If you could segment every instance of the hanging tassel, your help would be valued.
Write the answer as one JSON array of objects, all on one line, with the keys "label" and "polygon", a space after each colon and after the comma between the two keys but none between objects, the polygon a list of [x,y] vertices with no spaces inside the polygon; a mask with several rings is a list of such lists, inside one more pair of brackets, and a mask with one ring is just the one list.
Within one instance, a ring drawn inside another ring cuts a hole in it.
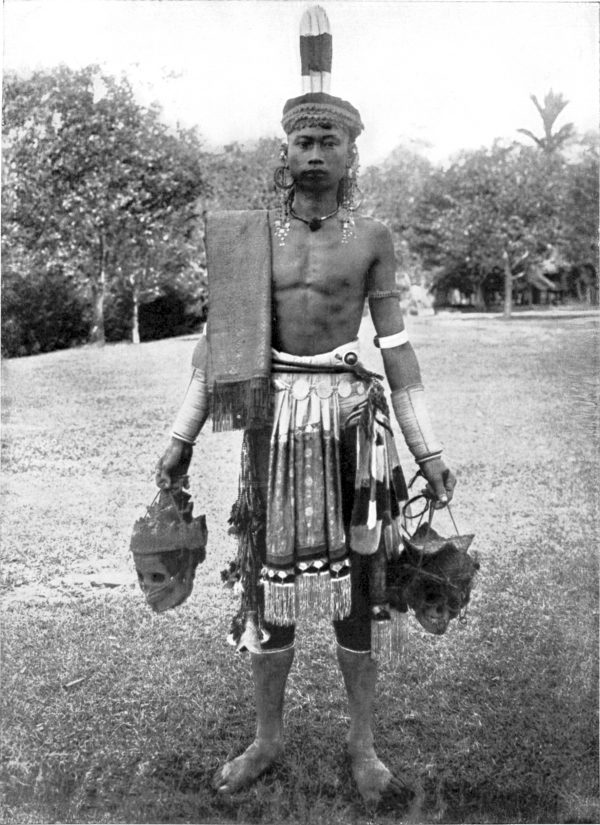
[{"label": "hanging tassel", "polygon": [[319,6],[311,6],[302,16],[300,24],[300,47],[302,86],[304,93],[324,92],[328,93],[330,88],[332,57],[332,37],[328,18],[324,9]]},{"label": "hanging tassel", "polygon": [[396,665],[400,663],[405,643],[406,630],[405,625],[405,615],[395,611],[389,611],[387,607],[377,606],[372,608],[371,629],[371,655],[374,660],[384,663]]}]

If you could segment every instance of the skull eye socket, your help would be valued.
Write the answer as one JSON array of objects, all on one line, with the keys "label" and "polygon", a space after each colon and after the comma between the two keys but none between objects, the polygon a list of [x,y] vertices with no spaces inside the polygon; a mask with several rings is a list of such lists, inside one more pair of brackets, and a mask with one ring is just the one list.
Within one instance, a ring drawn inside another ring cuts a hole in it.
[{"label": "skull eye socket", "polygon": [[433,605],[440,601],[440,593],[436,589],[432,588],[426,588],[423,593],[423,599],[426,605]]},{"label": "skull eye socket", "polygon": [[139,583],[144,584],[145,582],[160,583],[164,582],[166,577],[165,574],[159,572],[155,572],[148,574],[145,576],[143,572],[139,570],[136,570]]}]

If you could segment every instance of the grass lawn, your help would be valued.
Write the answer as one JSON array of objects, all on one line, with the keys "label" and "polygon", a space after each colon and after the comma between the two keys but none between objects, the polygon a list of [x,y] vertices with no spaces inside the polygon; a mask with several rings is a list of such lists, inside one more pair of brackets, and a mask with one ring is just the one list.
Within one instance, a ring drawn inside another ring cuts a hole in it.
[{"label": "grass lawn", "polygon": [[[194,593],[186,605],[159,617],[150,612],[136,586],[127,548],[132,525],[154,495],[153,468],[186,384],[193,340],[184,338],[143,344],[86,348],[8,361],[3,364],[3,416],[1,756],[2,823],[328,823],[398,823],[403,813],[389,808],[366,812],[351,783],[343,745],[348,719],[329,626],[307,620],[302,624],[286,702],[287,751],[285,761],[248,790],[224,801],[210,789],[210,776],[224,760],[239,752],[254,735],[249,659],[233,654],[225,639],[237,597],[221,589],[219,573],[235,552],[226,521],[236,491],[240,435],[203,433],[191,468],[196,512],[206,512],[209,531],[208,558],[198,571]],[[598,317],[500,319],[438,317],[407,319],[421,364],[434,422],[459,480],[453,512],[462,532],[473,532],[481,568],[465,628],[453,623],[445,637],[431,637],[410,617],[402,665],[383,669],[377,700],[377,749],[393,770],[421,783],[425,797],[413,823],[479,823],[598,822],[598,427]],[[401,448],[408,475],[413,465]],[[106,588],[106,578],[126,583]],[[378,367],[372,347],[366,360]]]}]

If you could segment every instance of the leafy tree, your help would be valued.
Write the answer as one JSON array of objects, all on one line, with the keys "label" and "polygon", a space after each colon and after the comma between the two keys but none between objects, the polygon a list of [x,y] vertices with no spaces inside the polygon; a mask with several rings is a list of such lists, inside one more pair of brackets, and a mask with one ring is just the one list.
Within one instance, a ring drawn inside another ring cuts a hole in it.
[{"label": "leafy tree", "polygon": [[450,167],[431,176],[420,205],[421,232],[416,245],[426,263],[439,271],[438,284],[461,283],[464,292],[474,294],[476,306],[486,307],[486,296],[491,290],[502,291],[502,279],[505,284],[506,311],[510,310],[511,283],[520,277],[526,266],[545,257],[550,244],[564,249],[566,238],[564,200],[565,196],[566,164],[560,155],[547,155],[525,147],[495,145],[491,148],[460,154]]},{"label": "leafy tree", "polygon": [[282,141],[276,138],[262,138],[248,147],[236,142],[226,145],[221,152],[204,154],[203,159],[204,173],[211,189],[201,200],[204,209],[260,209],[277,207],[278,200],[273,181],[274,169],[281,163],[279,156]]},{"label": "leafy tree", "polygon": [[424,157],[404,146],[398,146],[380,166],[369,166],[360,177],[359,183],[364,195],[362,211],[375,216],[386,223],[392,232],[399,269],[409,283],[423,283],[426,278],[419,253],[417,254],[415,241],[418,230],[418,215],[417,210],[426,182],[434,171],[431,163]]},{"label": "leafy tree", "polygon": [[566,167],[568,174],[566,182],[564,197],[561,203],[562,211],[562,223],[564,227],[564,246],[569,260],[575,263],[592,263],[597,268],[599,241],[598,235],[600,194],[599,190],[600,142],[597,134],[589,133],[581,138],[578,145],[579,150],[573,161],[569,162]]},{"label": "leafy tree", "polygon": [[[10,262],[26,250],[44,260],[47,268],[58,267],[79,286],[93,307],[92,340],[104,342],[104,303],[109,283],[116,278],[129,278],[135,304],[159,290],[158,266],[162,259],[173,260],[172,251],[181,236],[189,242],[192,206],[204,189],[199,141],[194,132],[171,131],[160,121],[158,107],[142,108],[135,102],[129,82],[102,75],[96,66],[76,71],[63,67],[22,78],[10,73],[5,78],[3,106],[5,145],[3,200],[4,223],[3,252]],[[185,265],[180,256],[180,268],[193,282],[199,274],[189,255]]]},{"label": "leafy tree", "polygon": [[60,266],[48,267],[39,256],[25,255],[14,269],[12,268],[17,261],[13,256],[12,266],[6,262],[2,293],[2,355],[12,357],[51,351],[86,341],[89,328],[89,313],[81,295],[74,289],[71,279],[65,275]]}]

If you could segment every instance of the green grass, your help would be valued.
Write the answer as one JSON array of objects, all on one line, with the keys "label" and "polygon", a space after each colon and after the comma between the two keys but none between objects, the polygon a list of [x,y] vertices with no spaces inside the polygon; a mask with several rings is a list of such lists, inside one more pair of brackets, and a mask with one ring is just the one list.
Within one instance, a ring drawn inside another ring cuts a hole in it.
[{"label": "green grass", "polygon": [[[208,514],[209,548],[189,603],[166,615],[151,615],[136,587],[127,548],[132,523],[153,497],[153,468],[184,387],[193,342],[180,339],[140,345],[82,349],[5,362],[2,551],[2,821],[8,823],[328,823],[397,823],[403,813],[392,809],[365,811],[351,782],[343,745],[348,719],[328,623],[302,623],[286,698],[286,760],[247,791],[223,801],[210,788],[211,775],[224,760],[240,751],[253,736],[252,690],[247,659],[233,654],[224,641],[236,598],[220,588],[219,571],[235,552],[225,524],[236,488],[239,434],[202,435],[191,469],[196,510]],[[597,325],[589,318],[552,320],[408,319],[427,385],[433,417],[459,479],[454,513],[461,530],[473,532],[481,566],[466,628],[454,625],[443,638],[428,636],[410,619],[401,666],[384,668],[378,689],[376,731],[378,751],[392,769],[422,784],[425,799],[412,821],[438,823],[598,822],[598,804],[597,405]],[[129,571],[132,585],[108,590],[90,586],[91,574],[117,568]]]}]

